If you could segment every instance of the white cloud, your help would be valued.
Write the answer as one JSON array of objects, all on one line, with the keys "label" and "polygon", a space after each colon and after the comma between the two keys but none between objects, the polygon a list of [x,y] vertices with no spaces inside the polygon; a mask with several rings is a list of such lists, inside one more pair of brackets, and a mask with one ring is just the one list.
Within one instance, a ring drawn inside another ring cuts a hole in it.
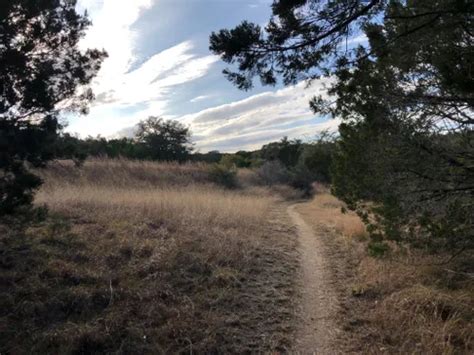
[{"label": "white cloud", "polygon": [[[278,140],[285,136],[292,138],[310,138],[327,129],[336,132],[340,120],[318,120],[315,114],[309,109],[309,100],[315,95],[326,93],[326,86],[330,81],[330,79],[316,81],[308,88],[304,82],[294,86],[288,87],[272,92],[264,92],[239,101],[203,110],[199,112],[179,117],[167,117],[176,119],[189,126],[193,134],[193,140],[196,144],[196,148],[202,151],[207,151],[216,149],[226,152],[230,152],[243,149],[248,150],[256,149],[270,141]],[[133,129],[129,128],[117,133],[124,135],[130,134]]]},{"label": "white cloud", "polygon": [[323,129],[336,129],[339,123],[336,119],[317,124],[315,114],[309,109],[309,100],[315,95],[326,95],[326,86],[330,83],[330,79],[322,79],[314,82],[310,87],[304,82],[272,92],[266,92],[235,102],[207,109],[196,113],[183,116],[178,119],[190,126],[194,134],[194,138],[198,148],[205,150],[214,149],[221,149],[228,151],[243,149],[254,149],[271,140],[278,139],[286,135],[292,137],[313,136]]},{"label": "white cloud", "polygon": [[87,9],[93,22],[92,26],[81,43],[81,48],[102,48],[106,50],[109,56],[104,61],[101,69],[94,81],[92,86],[97,99],[92,105],[114,104],[119,105],[133,105],[154,100],[165,100],[170,87],[185,83],[196,79],[206,74],[213,63],[217,61],[218,57],[209,55],[198,57],[190,53],[194,45],[189,41],[183,42],[153,55],[131,72],[131,69],[138,59],[135,52],[134,44],[138,35],[133,29],[133,25],[138,21],[142,12],[150,8],[153,4],[154,0],[101,0],[80,0],[78,4],[79,10]]},{"label": "white cloud", "polygon": [[204,152],[212,150],[219,150],[223,152],[234,152],[240,150],[254,150],[259,149],[262,145],[272,141],[280,140],[282,137],[287,136],[292,139],[295,138],[304,140],[313,138],[319,133],[325,130],[335,132],[340,122],[339,120],[329,120],[321,123],[308,123],[291,129],[275,127],[243,134],[232,134],[227,136],[213,137],[208,137],[198,141],[197,148]]},{"label": "white cloud", "polygon": [[140,103],[147,103],[156,100],[163,100],[165,103],[171,87],[179,85],[194,80],[203,76],[207,73],[211,65],[218,60],[216,56],[210,56],[197,57],[189,53],[193,47],[191,42],[187,41],[179,44],[154,55],[135,70],[127,73],[123,73],[106,88],[102,83],[102,89],[101,93],[106,93],[111,96],[107,100],[122,105],[132,105]]},{"label": "white cloud", "polygon": [[126,0],[79,0],[78,5],[78,9],[87,11],[93,23],[92,27],[88,31],[81,43],[82,48],[103,48],[108,52],[109,56],[104,62],[100,73],[95,82],[98,87],[102,85],[110,86],[116,79],[117,74],[126,73],[136,59],[133,45],[136,35],[131,27],[138,19],[141,13],[152,6],[153,0],[136,0],[132,1]]},{"label": "white cloud", "polygon": [[212,97],[212,95],[200,95],[202,96],[198,96],[190,100],[190,102],[194,103],[197,102],[208,99]]},{"label": "white cloud", "polygon": [[365,42],[368,42],[368,38],[365,33],[363,33],[359,35],[348,40],[347,44],[357,44]]}]

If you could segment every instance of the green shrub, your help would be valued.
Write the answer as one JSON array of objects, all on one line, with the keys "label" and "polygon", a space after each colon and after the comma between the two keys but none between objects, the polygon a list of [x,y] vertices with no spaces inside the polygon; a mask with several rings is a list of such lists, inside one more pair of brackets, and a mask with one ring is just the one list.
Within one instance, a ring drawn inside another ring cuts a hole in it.
[{"label": "green shrub", "polygon": [[386,255],[390,250],[390,249],[389,245],[385,242],[381,241],[374,241],[374,240],[368,243],[368,252],[370,256],[375,257],[382,257]]},{"label": "green shrub", "polygon": [[223,164],[218,163],[212,164],[209,170],[210,177],[213,182],[219,185],[223,186],[227,188],[233,188],[237,187],[237,177],[236,179],[237,169],[234,167],[229,167]]}]

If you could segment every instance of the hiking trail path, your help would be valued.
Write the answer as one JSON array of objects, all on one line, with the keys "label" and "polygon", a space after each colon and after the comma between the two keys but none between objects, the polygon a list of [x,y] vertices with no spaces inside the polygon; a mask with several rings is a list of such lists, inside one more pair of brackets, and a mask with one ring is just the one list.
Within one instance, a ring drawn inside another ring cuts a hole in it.
[{"label": "hiking trail path", "polygon": [[295,208],[299,205],[295,204],[287,207],[287,212],[297,229],[299,244],[301,275],[299,280],[301,296],[299,308],[299,321],[297,325],[295,347],[295,351],[302,354],[333,354],[337,352],[333,347],[333,342],[339,332],[336,323],[338,308],[337,295],[332,285],[329,266],[325,259],[324,246],[311,226],[306,223]]}]

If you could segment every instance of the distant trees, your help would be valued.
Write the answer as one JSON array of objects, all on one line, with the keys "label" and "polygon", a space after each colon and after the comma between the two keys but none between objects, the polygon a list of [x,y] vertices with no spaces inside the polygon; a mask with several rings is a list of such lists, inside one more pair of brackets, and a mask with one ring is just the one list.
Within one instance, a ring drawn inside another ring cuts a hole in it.
[{"label": "distant trees", "polygon": [[[306,79],[314,79],[323,75],[335,78],[329,90],[330,100],[315,96],[310,104],[314,111],[343,119],[332,171],[333,192],[364,218],[375,242],[388,238],[438,250],[453,249],[461,251],[474,248],[474,220],[472,214],[474,206],[474,97],[472,64],[474,60],[474,2],[467,0],[411,0],[330,1],[310,0],[293,1],[277,0],[272,5],[273,16],[265,28],[245,21],[231,30],[225,29],[210,35],[210,49],[228,63],[237,65],[235,72],[228,69],[223,73],[241,89],[251,89],[255,76],[264,84],[274,85],[280,76],[287,85]],[[369,41],[363,45],[349,46],[347,39],[364,34]]]},{"label": "distant trees", "polygon": [[36,166],[40,166],[53,157],[53,146],[58,130],[58,115],[59,107],[82,112],[87,109],[87,104],[92,98],[92,93],[86,86],[96,74],[105,55],[104,51],[94,50],[80,51],[77,45],[90,23],[85,15],[78,14],[75,9],[76,1],[67,0],[44,0],[40,1],[18,0],[3,0],[0,7],[0,208],[0,215],[11,213],[21,206],[29,204],[32,200],[33,192],[41,183],[40,179],[27,170],[26,163]]},{"label": "distant trees", "polygon": [[190,142],[190,133],[189,129],[178,121],[170,120],[166,120],[156,117],[151,117],[139,123],[135,139],[143,148],[143,154],[147,157],[154,160],[163,160],[168,161],[172,160],[179,161],[183,161],[187,159],[189,154],[192,150],[192,146]]},{"label": "distant trees", "polygon": [[[132,159],[139,159],[163,161],[182,161],[190,159],[189,155],[192,151],[192,145],[190,139],[190,133],[189,129],[177,121],[166,121],[160,118],[155,117],[151,117],[138,123],[135,137],[131,138],[120,138],[108,139],[101,137],[81,139],[73,136],[67,133],[62,134],[57,140],[55,144],[54,154],[55,158],[71,159],[80,164],[87,156],[116,158],[121,157]],[[215,152],[204,156],[202,159],[213,159],[217,162],[220,158],[220,154]],[[213,156],[217,154],[217,159]]]},{"label": "distant trees", "polygon": [[265,145],[261,148],[260,155],[262,159],[267,160],[278,160],[287,167],[292,167],[296,165],[298,161],[300,155],[302,151],[302,142],[299,140],[289,140],[288,137],[283,137],[280,141],[276,142],[269,143]]},{"label": "distant trees", "polygon": [[263,163],[257,173],[267,184],[284,183],[288,183],[294,187],[304,190],[309,193],[311,190],[311,184],[316,181],[327,183],[331,182],[331,175],[330,171],[334,152],[336,147],[335,137],[326,131],[323,132],[313,140],[304,143],[300,140],[289,140],[286,136],[277,142],[272,142],[265,145],[256,153]]},{"label": "distant trees", "polygon": [[209,163],[217,163],[222,159],[223,155],[223,154],[216,150],[215,150],[205,153],[195,152],[190,156],[190,160],[195,161],[197,161]]}]

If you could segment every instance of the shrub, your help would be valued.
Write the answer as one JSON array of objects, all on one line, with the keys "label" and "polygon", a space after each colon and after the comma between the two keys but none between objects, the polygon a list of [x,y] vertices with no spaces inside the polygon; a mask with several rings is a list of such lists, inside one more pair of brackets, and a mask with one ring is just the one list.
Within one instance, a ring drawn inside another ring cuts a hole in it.
[{"label": "shrub", "polygon": [[237,185],[237,181],[236,177],[237,173],[237,169],[233,167],[229,167],[223,164],[218,163],[211,165],[209,171],[210,177],[213,182],[219,185],[223,186],[227,188],[235,188]]},{"label": "shrub", "polygon": [[369,242],[368,247],[368,252],[370,256],[375,257],[382,257],[387,254],[390,250],[389,246],[386,242],[382,241],[377,241],[373,240]]},{"label": "shrub", "polygon": [[295,168],[291,169],[290,174],[290,179],[289,184],[293,187],[303,191],[307,195],[311,193],[312,187],[312,183],[316,180],[315,176],[306,166],[302,164],[298,164]]},{"label": "shrub", "polygon": [[220,161],[220,164],[229,168],[235,167],[240,168],[245,168],[250,167],[251,163],[248,159],[240,155],[234,154],[223,155]]},{"label": "shrub", "polygon": [[289,173],[287,169],[280,161],[276,160],[271,160],[273,161],[268,161],[262,164],[262,166],[257,170],[257,174],[263,183],[267,185],[284,184],[288,183],[290,181],[290,177]]},{"label": "shrub", "polygon": [[324,130],[316,141],[310,144],[305,145],[301,154],[297,165],[303,165],[308,171],[312,175],[312,179],[320,182],[329,183],[331,182],[330,167],[331,167],[333,154],[335,147],[334,136]]}]

